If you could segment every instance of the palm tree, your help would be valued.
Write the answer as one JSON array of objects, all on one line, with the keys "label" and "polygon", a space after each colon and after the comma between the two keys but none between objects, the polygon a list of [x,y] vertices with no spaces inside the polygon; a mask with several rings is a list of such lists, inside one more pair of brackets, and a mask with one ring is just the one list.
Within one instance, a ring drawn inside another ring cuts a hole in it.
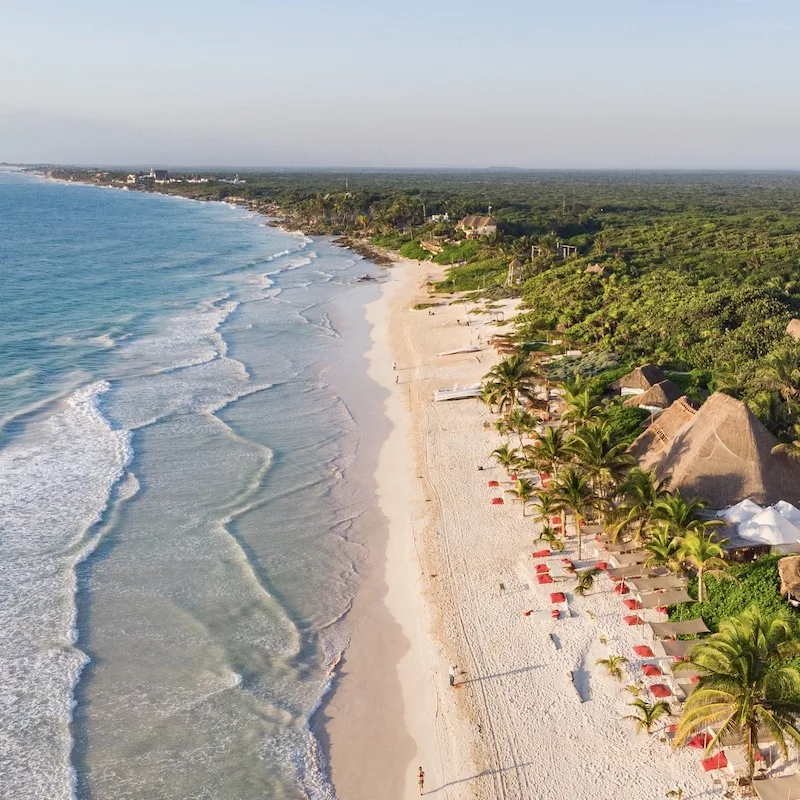
[{"label": "palm tree", "polygon": [[602,408],[598,402],[596,397],[590,393],[588,389],[584,389],[583,391],[566,399],[566,409],[562,417],[562,422],[567,423],[575,427],[579,426],[595,419]]},{"label": "palm tree", "polygon": [[513,488],[510,490],[522,504],[523,517],[526,516],[527,503],[536,495],[536,490],[532,481],[527,478],[519,478],[516,482]]},{"label": "palm tree", "polygon": [[704,598],[704,575],[712,573],[724,574],[728,566],[724,558],[724,552],[721,546],[727,539],[719,543],[714,540],[712,536],[705,535],[701,532],[691,531],[682,540],[677,556],[697,570],[698,584],[698,601],[702,603]]},{"label": "palm tree", "polygon": [[602,497],[607,497],[611,488],[617,485],[636,462],[635,458],[627,452],[627,445],[619,441],[615,441],[608,424],[604,422],[587,423],[568,440],[567,447],[587,473]]},{"label": "palm tree", "polygon": [[686,499],[678,490],[664,496],[655,503],[652,515],[653,521],[663,522],[676,537],[683,537],[690,532],[706,533],[712,528],[722,523],[718,520],[704,520],[699,516],[701,511],[707,506],[707,502],[698,498]]},{"label": "palm tree", "polygon": [[597,505],[597,500],[585,475],[571,467],[562,470],[558,476],[553,493],[554,500],[563,510],[570,509],[573,513],[576,535],[578,539],[578,561],[582,560],[582,537],[581,526],[587,515],[588,511]]},{"label": "palm tree", "polygon": [[575,588],[575,593],[582,597],[584,596],[593,588],[595,579],[602,571],[599,567],[593,567],[576,573],[578,582]]},{"label": "palm tree", "polygon": [[635,714],[625,716],[624,719],[635,721],[637,732],[646,731],[648,735],[651,734],[653,727],[661,718],[671,716],[671,711],[669,705],[663,700],[651,704],[641,699],[637,699],[633,703],[629,703],[628,706],[637,709]]},{"label": "palm tree", "polygon": [[[699,683],[686,702],[675,735],[674,746],[682,744],[697,731],[714,725],[717,732],[708,745],[708,750],[714,748],[720,739],[731,735],[740,738],[745,749],[749,776],[752,780],[759,729],[763,729],[777,744],[784,758],[788,755],[787,738],[800,744],[800,734],[795,721],[800,708],[800,669],[778,659],[796,652],[798,645],[793,639],[791,625],[786,619],[765,614],[754,606],[739,615],[721,621],[719,632],[694,646],[685,665],[694,668],[700,675]],[[680,663],[675,669],[685,668]]]},{"label": "palm tree", "polygon": [[511,472],[519,463],[519,451],[507,444],[503,444],[491,453],[491,457],[495,459],[500,465],[504,467],[507,473]]},{"label": "palm tree", "polygon": [[662,523],[659,527],[652,529],[650,536],[643,548],[650,554],[644,563],[644,567],[665,567],[674,572],[680,570],[680,554],[682,543],[681,539],[673,535],[668,527]]},{"label": "palm tree", "polygon": [[628,663],[628,659],[622,656],[610,656],[604,659],[599,659],[594,663],[604,666],[610,676],[615,678],[619,681],[623,680],[622,664],[623,665]]},{"label": "palm tree", "polygon": [[621,532],[632,527],[634,531],[634,539],[641,540],[643,531],[649,524],[654,512],[655,505],[669,494],[667,487],[667,481],[659,481],[655,476],[655,470],[646,471],[637,467],[630,470],[624,483],[620,486],[618,494],[623,498],[616,512],[616,523],[611,529],[612,536],[615,541]]},{"label": "palm tree", "polygon": [[785,443],[781,443],[773,447],[772,452],[775,453],[781,453],[787,456],[791,459],[800,459],[800,423],[796,423],[793,427],[793,435],[795,438],[789,442]]},{"label": "palm tree", "polygon": [[484,377],[485,391],[482,396],[491,406],[497,406],[501,414],[507,409],[512,410],[517,408],[521,399],[532,399],[535,395],[534,379],[536,374],[526,353],[518,353],[502,360],[489,371]]},{"label": "palm tree", "polygon": [[516,408],[509,413],[501,421],[505,430],[510,433],[515,433],[519,436],[520,447],[523,446],[522,438],[523,434],[532,431],[538,423],[538,419],[529,413],[519,408]]},{"label": "palm tree", "polygon": [[571,457],[563,429],[547,427],[544,431],[535,435],[532,445],[526,445],[523,449],[525,455],[532,465],[540,471],[547,470],[551,476],[555,476],[561,466],[567,462]]},{"label": "palm tree", "polygon": [[541,541],[546,542],[551,550],[557,552],[562,552],[565,548],[564,543],[553,529],[549,525],[545,525],[542,530],[536,541]]},{"label": "palm tree", "polygon": [[756,376],[758,383],[766,390],[777,391],[790,407],[795,407],[800,399],[800,347],[795,343],[780,348],[767,355]]}]

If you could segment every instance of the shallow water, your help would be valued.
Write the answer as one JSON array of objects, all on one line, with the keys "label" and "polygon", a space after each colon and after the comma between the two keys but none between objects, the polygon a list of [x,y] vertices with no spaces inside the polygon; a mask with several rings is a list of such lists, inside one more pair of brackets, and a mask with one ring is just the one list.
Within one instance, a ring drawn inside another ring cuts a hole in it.
[{"label": "shallow water", "polygon": [[378,289],[352,280],[375,267],[327,242],[275,230],[246,210],[157,196],[48,182],[0,172],[0,261],[4,314],[0,319],[0,444],[0,773],[0,795],[18,798],[332,798],[322,755],[307,725],[327,686],[330,664],[347,639],[345,615],[368,560],[369,537],[377,533],[368,468],[382,433],[379,391],[366,376],[367,331],[362,309]]}]

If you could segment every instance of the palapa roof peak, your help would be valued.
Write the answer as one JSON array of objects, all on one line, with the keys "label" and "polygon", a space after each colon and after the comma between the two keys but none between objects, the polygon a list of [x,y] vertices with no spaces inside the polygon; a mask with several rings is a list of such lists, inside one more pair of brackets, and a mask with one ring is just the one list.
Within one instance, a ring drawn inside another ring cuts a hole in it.
[{"label": "palapa roof peak", "polygon": [[[694,417],[696,411],[684,395],[674,402],[654,420],[644,432],[634,441],[629,450],[637,459],[645,470],[655,465],[665,450],[670,447],[675,437]],[[633,395],[637,400],[640,396]]]},{"label": "palapa roof peak", "polygon": [[650,388],[641,394],[630,395],[622,404],[627,407],[653,407],[665,409],[677,400],[682,396],[682,390],[674,383],[670,379],[665,379]]},{"label": "palapa roof peak", "polygon": [[644,391],[648,390],[653,386],[666,380],[666,377],[660,369],[651,363],[647,363],[636,368],[631,372],[610,384],[610,388],[615,390],[630,389],[638,389]]},{"label": "palapa roof peak", "polygon": [[[669,478],[671,489],[679,489],[689,496],[697,496],[707,499],[711,507],[718,509],[733,505],[746,497],[764,506],[782,499],[794,502],[800,497],[800,465],[787,457],[771,452],[778,441],[740,400],[715,392],[695,414],[680,413],[670,414],[675,404],[668,409],[632,444],[631,451],[645,468],[656,466],[658,478]],[[664,433],[663,438],[653,431],[669,413],[674,422],[685,421],[678,429]],[[676,404],[683,404],[686,398],[681,398]]]}]

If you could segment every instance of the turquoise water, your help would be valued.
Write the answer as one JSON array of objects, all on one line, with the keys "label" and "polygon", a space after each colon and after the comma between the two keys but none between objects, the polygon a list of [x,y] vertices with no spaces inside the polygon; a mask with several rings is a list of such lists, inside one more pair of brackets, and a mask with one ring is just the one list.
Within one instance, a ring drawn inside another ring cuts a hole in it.
[{"label": "turquoise water", "polygon": [[0,352],[0,784],[0,796],[19,798],[332,798],[324,757],[308,725],[328,685],[330,664],[347,641],[346,611],[368,561],[369,537],[375,525],[368,461],[381,430],[374,411],[382,398],[365,373],[366,327],[361,309],[378,290],[353,278],[375,267],[326,242],[276,230],[242,208],[60,183],[0,172]]}]

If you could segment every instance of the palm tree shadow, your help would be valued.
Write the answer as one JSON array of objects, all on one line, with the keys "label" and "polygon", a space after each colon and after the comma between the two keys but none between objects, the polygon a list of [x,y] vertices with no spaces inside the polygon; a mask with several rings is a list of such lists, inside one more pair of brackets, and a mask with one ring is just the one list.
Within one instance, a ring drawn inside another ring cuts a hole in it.
[{"label": "palm tree shadow", "polygon": [[523,674],[534,670],[543,669],[542,665],[537,664],[490,675],[474,677],[460,681],[457,685],[463,685],[477,682],[481,682],[497,678]]},{"label": "palm tree shadow", "polygon": [[528,767],[537,766],[536,762],[531,761],[520,764],[515,764],[511,766],[485,770],[474,775],[463,778],[452,780],[442,784],[436,788],[423,792],[423,795],[434,794],[442,790],[452,786],[490,776],[501,774],[512,771],[517,771]]}]

